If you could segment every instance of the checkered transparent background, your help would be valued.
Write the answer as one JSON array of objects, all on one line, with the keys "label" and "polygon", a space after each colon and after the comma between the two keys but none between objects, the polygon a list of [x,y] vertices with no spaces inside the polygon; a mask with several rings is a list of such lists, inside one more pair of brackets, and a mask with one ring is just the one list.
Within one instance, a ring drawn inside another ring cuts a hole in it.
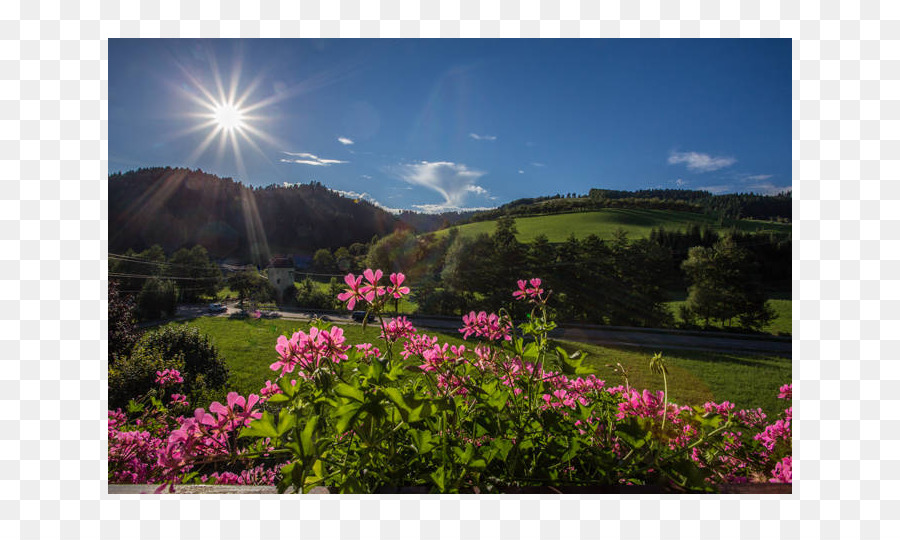
[{"label": "checkered transparent background", "polygon": [[[355,538],[377,536],[396,538],[878,538],[897,537],[900,419],[897,359],[900,354],[900,169],[900,46],[900,4],[887,2],[687,2],[509,1],[415,2],[354,0],[261,2],[54,1],[8,0],[0,5],[0,361],[0,521],[0,538]],[[261,496],[109,496],[105,479],[105,402],[107,202],[107,39],[119,37],[180,37],[789,37],[794,39],[794,283],[795,485],[791,496],[474,496],[293,497]]]}]

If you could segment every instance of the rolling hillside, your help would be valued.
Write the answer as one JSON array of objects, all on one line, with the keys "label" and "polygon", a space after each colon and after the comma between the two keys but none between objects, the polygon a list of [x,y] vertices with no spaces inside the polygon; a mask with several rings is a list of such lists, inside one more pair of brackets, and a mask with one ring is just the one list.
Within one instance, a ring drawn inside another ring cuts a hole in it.
[{"label": "rolling hillside", "polygon": [[[716,230],[727,230],[733,227],[742,232],[769,231],[780,232],[790,232],[791,228],[790,224],[748,220],[725,220],[720,226],[717,219],[709,215],[669,210],[635,209],[609,208],[597,211],[515,218],[518,231],[518,240],[522,242],[532,242],[539,234],[545,234],[551,242],[563,242],[573,233],[579,239],[594,233],[605,241],[611,239],[616,229],[621,228],[627,232],[630,239],[644,238],[648,237],[652,229],[664,227],[668,230],[683,230],[694,224]],[[496,226],[493,220],[462,225],[458,227],[461,236],[475,236],[481,233],[493,233]],[[449,228],[434,233],[439,236],[448,234]]]}]

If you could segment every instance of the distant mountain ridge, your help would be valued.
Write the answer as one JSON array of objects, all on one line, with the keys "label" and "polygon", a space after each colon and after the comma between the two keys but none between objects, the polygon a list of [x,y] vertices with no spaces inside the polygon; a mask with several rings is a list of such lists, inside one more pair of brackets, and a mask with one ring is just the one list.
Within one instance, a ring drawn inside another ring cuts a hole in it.
[{"label": "distant mountain ridge", "polygon": [[205,246],[212,257],[220,259],[231,258],[263,265],[270,256],[278,254],[311,254],[317,249],[325,247],[331,249],[359,242],[368,243],[374,235],[383,236],[393,231],[398,221],[396,217],[367,201],[344,198],[317,182],[284,186],[272,185],[260,188],[246,186],[229,178],[222,178],[202,171],[182,168],[156,167],[109,175],[109,250],[121,253],[128,249],[140,251],[158,243],[168,253],[198,244]]}]

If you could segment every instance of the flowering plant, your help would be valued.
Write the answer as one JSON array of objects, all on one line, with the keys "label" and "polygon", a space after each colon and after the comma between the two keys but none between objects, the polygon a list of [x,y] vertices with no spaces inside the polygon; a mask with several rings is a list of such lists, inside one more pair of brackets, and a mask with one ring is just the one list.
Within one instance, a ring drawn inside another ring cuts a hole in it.
[{"label": "flowering plant", "polygon": [[[507,312],[465,314],[460,331],[468,344],[454,347],[415,327],[404,317],[385,319],[386,305],[410,294],[402,273],[391,274],[384,286],[382,271],[368,269],[360,276],[346,275],[347,289],[337,297],[351,310],[363,308],[379,322],[381,343],[348,344],[341,327],[323,324],[277,338],[273,375],[257,395],[228,394],[228,400],[173,418],[174,411],[188,411],[182,394],[171,394],[168,408],[156,396],[133,423],[120,411],[110,412],[110,481],[177,483],[195,481],[245,483],[276,483],[279,491],[306,492],[319,485],[340,492],[374,492],[415,486],[431,492],[502,492],[533,488],[576,489],[601,486],[638,485],[666,491],[713,491],[718,484],[754,481],[791,482],[791,408],[771,424],[761,410],[738,410],[728,401],[691,407],[672,403],[668,396],[668,369],[661,353],[650,359],[651,370],[663,376],[664,391],[657,392],[607,384],[586,368],[582,351],[571,353],[548,338],[556,325],[546,304],[551,292],[544,290],[540,279],[521,280],[512,296],[531,310],[517,326]],[[159,372],[161,391],[177,389],[178,373]],[[791,385],[783,386],[778,397],[791,399]],[[212,465],[225,463],[227,471],[209,469]],[[142,412],[137,404],[128,413]]]}]

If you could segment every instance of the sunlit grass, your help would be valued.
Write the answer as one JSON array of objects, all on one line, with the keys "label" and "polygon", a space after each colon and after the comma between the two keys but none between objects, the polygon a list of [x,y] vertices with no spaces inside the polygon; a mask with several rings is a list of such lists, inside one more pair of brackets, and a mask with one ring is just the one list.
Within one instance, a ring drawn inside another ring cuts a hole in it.
[{"label": "sunlit grass", "polygon": [[[579,239],[594,233],[603,240],[611,240],[615,231],[620,228],[627,232],[629,239],[648,238],[652,229],[663,227],[670,231],[685,230],[693,224],[719,231],[729,229],[733,227],[743,232],[751,232],[768,230],[789,233],[791,225],[751,220],[726,220],[720,225],[717,219],[709,215],[668,210],[620,209],[611,208],[597,211],[516,218],[515,223],[518,233],[517,237],[520,242],[532,242],[539,234],[545,234],[551,242],[564,242],[572,233]],[[473,237],[480,233],[492,234],[496,228],[496,221],[484,221],[458,226],[460,236]],[[447,234],[447,229],[434,233],[439,236]]]}]

